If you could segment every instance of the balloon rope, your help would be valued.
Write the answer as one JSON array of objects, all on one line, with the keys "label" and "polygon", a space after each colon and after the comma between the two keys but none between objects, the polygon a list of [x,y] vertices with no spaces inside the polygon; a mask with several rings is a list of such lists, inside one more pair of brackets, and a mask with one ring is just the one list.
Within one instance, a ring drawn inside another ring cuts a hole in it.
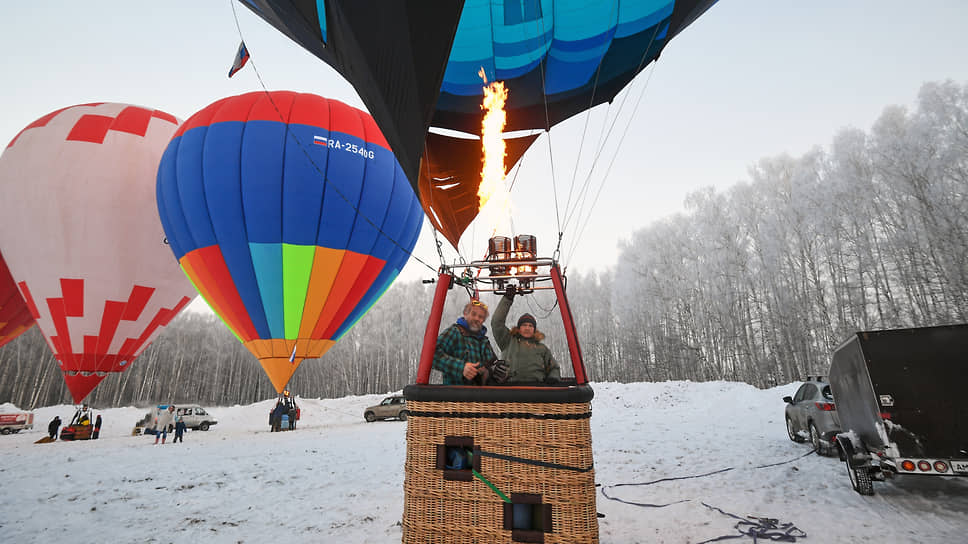
[{"label": "balloon rope", "polygon": [[[362,218],[381,234],[410,257],[418,261],[432,271],[438,270],[412,253],[412,251],[400,245],[397,241],[366,215],[345,195],[333,184],[329,184],[327,176],[322,172],[310,154],[308,149],[295,133],[287,129],[287,134],[292,138],[328,188],[332,190],[341,198]],[[268,90],[258,70],[251,49],[249,63],[251,64],[264,93],[275,110],[280,121],[286,123],[285,119]],[[234,3],[230,0],[233,13],[240,40],[244,41]]]},{"label": "balloon rope", "polygon": [[[488,480],[475,469],[471,468],[472,474],[486,485],[493,491],[506,503],[511,503],[511,500],[503,493],[492,483]],[[468,460],[472,463],[473,461],[473,454],[471,451],[467,451]]]},{"label": "balloon rope", "polygon": [[[568,212],[580,164],[583,151],[592,109],[594,105],[595,97],[600,76],[602,63],[600,61],[596,69],[595,77],[589,100],[588,106],[585,110],[584,123],[579,149],[575,159],[575,165],[573,169],[571,183],[570,181],[568,196],[564,207],[565,213],[564,229],[566,229],[569,221]],[[613,3],[610,18],[615,18],[617,23],[617,12],[616,14],[617,3]],[[601,144],[602,132],[599,133],[599,147]]]},{"label": "balloon rope", "polygon": [[[607,180],[611,167],[617,156],[629,127],[647,88],[655,69],[653,64],[653,69],[649,74],[640,94],[633,112],[629,117],[625,130],[615,150],[611,160],[602,178],[592,204],[588,209],[581,227],[577,231],[568,254],[570,258],[577,250],[581,238],[589,222],[596,204]],[[604,138],[600,138],[600,144],[587,175],[583,187],[580,199],[584,203],[594,170],[616,125],[618,119],[624,109],[630,93],[623,93],[621,102]],[[654,43],[661,25],[656,25],[648,45],[643,51],[635,73],[639,73],[644,67],[649,56],[649,51]],[[580,210],[585,205],[583,204],[577,213],[579,219],[582,214]],[[603,127],[608,124],[606,115],[606,122]]]},{"label": "balloon rope", "polygon": [[654,64],[642,89],[627,123],[616,147],[616,151],[612,156],[597,192],[581,227],[578,231],[577,235],[572,245],[572,252],[569,254],[573,254],[590,221],[592,208],[594,209],[612,167],[618,155],[618,149],[620,149],[631,125],[631,121],[634,117],[645,95],[645,91],[654,73],[656,64]]},{"label": "balloon rope", "polygon": [[476,470],[472,469],[472,474],[481,481],[485,484],[493,491],[506,503],[511,503],[511,500],[503,493],[492,483],[488,480]]},{"label": "balloon rope", "polygon": [[[545,129],[547,137],[550,167],[552,182],[552,187],[555,207],[557,228],[559,236],[558,244],[555,250],[556,254],[560,248],[561,243],[562,225],[557,194],[557,187],[556,178],[551,140],[551,132],[550,119],[548,111],[548,103],[545,84],[544,61],[538,64],[541,70],[542,92],[543,103],[545,118]],[[544,25],[545,18],[541,16],[542,31],[542,35],[546,35],[547,31]]]}]

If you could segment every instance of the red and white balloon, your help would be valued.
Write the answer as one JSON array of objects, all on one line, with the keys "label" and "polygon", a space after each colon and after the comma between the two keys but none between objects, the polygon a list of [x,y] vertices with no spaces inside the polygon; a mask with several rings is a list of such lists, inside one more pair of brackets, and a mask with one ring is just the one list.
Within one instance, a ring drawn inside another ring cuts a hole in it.
[{"label": "red and white balloon", "polygon": [[24,128],[8,145],[0,156],[0,248],[14,279],[33,316],[57,358],[75,402],[80,402],[109,372],[123,372],[172,318],[189,303],[195,292],[164,243],[164,234],[155,205],[155,180],[161,155],[181,121],[166,112],[126,104],[98,103],[70,106],[46,115]]}]

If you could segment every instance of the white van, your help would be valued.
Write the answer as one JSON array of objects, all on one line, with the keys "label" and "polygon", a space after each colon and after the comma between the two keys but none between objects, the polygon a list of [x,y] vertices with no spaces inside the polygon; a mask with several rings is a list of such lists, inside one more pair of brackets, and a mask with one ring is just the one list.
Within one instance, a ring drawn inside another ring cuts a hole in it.
[{"label": "white van", "polygon": [[183,419],[187,428],[195,430],[207,431],[213,425],[217,424],[217,420],[203,408],[196,404],[184,404],[180,405],[176,404],[175,414]]}]

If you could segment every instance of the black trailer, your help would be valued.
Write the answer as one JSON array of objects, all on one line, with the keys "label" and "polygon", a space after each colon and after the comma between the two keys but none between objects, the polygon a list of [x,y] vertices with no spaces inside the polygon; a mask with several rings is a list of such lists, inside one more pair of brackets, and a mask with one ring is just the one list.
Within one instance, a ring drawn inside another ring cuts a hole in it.
[{"label": "black trailer", "polygon": [[903,475],[968,476],[968,324],[946,326],[858,332],[834,350],[829,380],[840,417],[842,432],[836,436],[839,453],[846,466],[853,488],[862,495],[873,495],[873,481]]}]

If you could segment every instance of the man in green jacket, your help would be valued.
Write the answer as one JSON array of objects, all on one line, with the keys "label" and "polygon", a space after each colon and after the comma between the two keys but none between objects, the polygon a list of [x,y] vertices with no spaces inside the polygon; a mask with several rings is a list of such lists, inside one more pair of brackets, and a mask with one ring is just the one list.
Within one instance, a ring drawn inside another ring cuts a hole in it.
[{"label": "man in green jacket", "polygon": [[475,298],[466,304],[462,316],[439,336],[433,360],[432,367],[443,374],[443,385],[468,385],[476,382],[485,383],[490,373],[487,368],[496,358],[486,334],[488,330],[483,325],[488,315],[488,306]]},{"label": "man in green jacket", "polygon": [[528,313],[523,314],[519,319],[515,328],[509,330],[505,323],[516,292],[514,285],[506,287],[505,293],[493,315],[491,323],[495,339],[502,353],[502,357],[508,364],[510,368],[508,383],[538,382],[553,383],[560,381],[560,367],[552,355],[550,350],[542,341],[546,336],[537,330],[535,317]]}]

